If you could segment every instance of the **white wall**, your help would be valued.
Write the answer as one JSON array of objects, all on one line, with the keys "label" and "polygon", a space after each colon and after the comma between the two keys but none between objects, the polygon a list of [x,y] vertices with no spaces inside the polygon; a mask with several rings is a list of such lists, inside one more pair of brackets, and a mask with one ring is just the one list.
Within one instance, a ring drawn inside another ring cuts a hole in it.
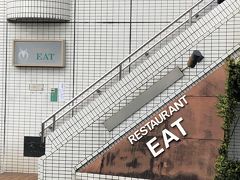
[{"label": "white wall", "polygon": [[[50,89],[58,86],[59,83],[64,83],[65,89],[65,99],[66,101],[83,90],[90,84],[97,79],[129,53],[130,49],[133,50],[188,8],[198,0],[132,0],[132,24],[130,24],[131,0],[104,0],[100,1],[92,0],[76,0],[76,13],[75,24],[73,13],[74,5],[74,1],[72,0],[72,20],[68,23],[59,24],[49,23],[44,24],[30,23],[8,23],[8,29],[6,29],[5,8],[5,0],[0,0],[0,51],[3,55],[7,47],[7,68],[5,70],[5,55],[0,56],[0,130],[0,153],[3,148],[3,122],[6,121],[6,131],[5,162],[1,161],[0,167],[6,171],[21,172],[37,172],[37,158],[31,158],[23,157],[23,140],[24,136],[39,136],[41,122],[49,115],[65,103],[51,103],[49,99],[50,97]],[[12,65],[12,39],[66,39],[66,67],[62,69],[52,68],[17,68]],[[29,92],[29,84],[44,84],[44,91],[40,92]],[[7,71],[7,76],[6,83],[7,93],[4,95],[5,71]],[[4,101],[6,95],[6,117],[4,120]],[[5,49],[5,38],[7,38],[7,46]]]},{"label": "white wall", "polygon": [[5,5],[5,1],[0,1],[0,42],[0,83],[0,174],[3,170],[3,164],[4,158],[3,160],[4,146],[4,116],[5,94],[4,96],[5,88],[5,73],[6,51],[5,53],[6,47],[6,32],[5,13],[5,8],[4,10]]}]

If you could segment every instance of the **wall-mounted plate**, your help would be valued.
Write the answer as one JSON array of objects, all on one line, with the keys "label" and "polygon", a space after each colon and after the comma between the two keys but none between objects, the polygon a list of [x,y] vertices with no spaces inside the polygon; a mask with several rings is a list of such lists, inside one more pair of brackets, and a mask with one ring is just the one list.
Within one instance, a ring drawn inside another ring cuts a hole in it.
[{"label": "wall-mounted plate", "polygon": [[14,40],[13,43],[13,62],[14,66],[21,66],[40,67],[64,67],[65,65],[65,41],[63,40]]}]

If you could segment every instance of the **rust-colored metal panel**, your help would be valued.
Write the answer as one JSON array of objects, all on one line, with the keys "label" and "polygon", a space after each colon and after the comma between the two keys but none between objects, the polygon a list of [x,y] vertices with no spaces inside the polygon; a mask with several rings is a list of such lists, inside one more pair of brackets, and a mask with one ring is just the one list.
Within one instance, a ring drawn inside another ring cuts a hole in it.
[{"label": "rust-colored metal panel", "polygon": [[[183,127],[185,128],[188,133],[189,134],[185,137],[187,138],[208,139],[216,139],[221,140],[223,136],[223,132],[221,129],[222,122],[221,118],[217,115],[217,110],[216,105],[218,100],[217,97],[207,97],[187,96],[188,105],[187,105],[181,110],[175,114],[169,119],[167,121],[170,123],[174,122],[174,121],[180,117],[183,117],[184,121],[182,123]],[[178,132],[177,128],[175,131]]]},{"label": "rust-colored metal panel", "polygon": [[192,88],[187,92],[188,96],[217,96],[224,93],[225,86],[226,72],[226,65],[223,65],[223,66],[214,71],[214,72],[202,80],[195,86]]},{"label": "rust-colored metal panel", "polygon": [[[160,126],[156,128],[143,138],[133,145],[130,144],[127,137],[121,140],[115,145],[96,160],[79,171],[84,172],[106,174],[133,177],[146,178],[155,180],[160,179],[177,179],[175,180],[200,179],[209,180],[213,179],[215,171],[214,169],[215,161],[217,157],[220,144],[223,137],[222,122],[221,118],[217,114],[216,104],[217,102],[217,95],[224,93],[226,75],[225,70],[225,66],[222,66],[185,93],[187,97],[188,104],[184,108],[177,112]],[[162,133],[161,133],[164,128],[169,129],[182,140],[179,142],[172,142],[169,149],[165,150],[163,154],[155,158],[151,154],[146,145],[146,142],[154,136],[156,136],[162,148],[163,146]],[[188,134],[184,138],[176,128],[171,128],[169,125],[180,117],[183,117],[184,121],[181,123]],[[146,120],[143,124],[150,120],[151,118]]]}]

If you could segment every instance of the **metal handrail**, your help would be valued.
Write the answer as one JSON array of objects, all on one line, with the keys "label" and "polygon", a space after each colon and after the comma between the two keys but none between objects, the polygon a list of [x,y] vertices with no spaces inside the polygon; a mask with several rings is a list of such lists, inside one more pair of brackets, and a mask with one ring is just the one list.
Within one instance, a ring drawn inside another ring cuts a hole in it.
[{"label": "metal handrail", "polygon": [[[191,26],[192,22],[192,17],[199,13],[200,12],[216,0],[213,0],[206,5],[193,15],[192,14],[193,9],[203,2],[203,0],[200,0],[194,5],[182,14],[177,18],[158,33],[155,35],[142,45],[133,52],[126,57],[118,64],[106,73],[99,79],[93,83],[87,88],[64,105],[55,112],[45,120],[42,123],[41,129],[41,133],[42,141],[44,141],[44,132],[48,127],[52,126],[52,130],[54,131],[56,121],[64,116],[75,108],[82,102],[95,93],[98,90],[95,90],[81,100],[81,101],[74,105],[65,112],[62,114],[57,118],[56,119],[56,115],[70,105],[74,103],[74,101],[84,94],[97,84],[116,69],[119,69],[119,72],[106,82],[100,86],[100,88],[102,87],[114,77],[119,74],[119,80],[121,80],[123,70],[128,67],[136,61],[140,57],[148,52],[167,37],[173,32],[180,27],[180,26],[188,21]],[[141,50],[145,47],[157,37],[178,21],[188,13],[189,13],[189,19],[187,20],[179,26],[159,40],[159,41],[155,43],[137,58],[129,63],[126,67],[123,68],[123,63],[124,63]],[[45,124],[51,120],[52,118],[52,124],[51,124],[46,127],[45,128]]]}]

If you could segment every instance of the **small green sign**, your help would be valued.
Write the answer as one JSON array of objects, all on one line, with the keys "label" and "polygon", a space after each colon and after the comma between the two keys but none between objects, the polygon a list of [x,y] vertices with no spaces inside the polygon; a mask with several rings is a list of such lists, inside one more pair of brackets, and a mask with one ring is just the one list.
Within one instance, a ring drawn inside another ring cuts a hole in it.
[{"label": "small green sign", "polygon": [[52,88],[51,91],[51,102],[57,102],[58,100],[58,88]]}]

